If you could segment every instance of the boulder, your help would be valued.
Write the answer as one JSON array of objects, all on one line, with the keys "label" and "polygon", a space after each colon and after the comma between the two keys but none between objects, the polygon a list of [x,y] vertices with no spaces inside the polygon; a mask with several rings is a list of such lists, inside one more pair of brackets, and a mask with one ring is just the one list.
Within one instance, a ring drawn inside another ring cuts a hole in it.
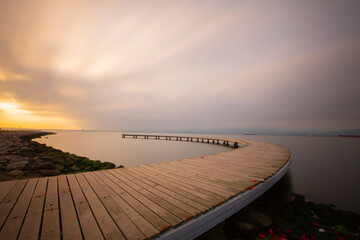
[{"label": "boulder", "polygon": [[265,228],[271,225],[272,224],[272,220],[271,219],[268,215],[261,213],[255,212],[251,212],[248,217],[250,222],[257,226],[261,228]]},{"label": "boulder", "polygon": [[22,161],[24,160],[23,157],[15,155],[7,155],[6,154],[5,159],[10,162]]},{"label": "boulder", "polygon": [[248,233],[255,230],[256,228],[253,224],[245,222],[236,222],[235,225],[236,230],[239,236],[240,235],[243,233]]},{"label": "boulder", "polygon": [[62,173],[58,170],[54,169],[44,169],[40,170],[40,171],[43,176],[54,176],[59,175]]},{"label": "boulder", "polygon": [[30,161],[12,161],[8,163],[6,167],[6,170],[9,171],[17,169],[22,170],[20,169],[24,169],[29,162]]},{"label": "boulder", "polygon": [[16,170],[13,170],[7,173],[7,175],[14,177],[19,177],[23,175],[24,173],[24,172],[18,169],[14,169]]},{"label": "boulder", "polygon": [[55,164],[54,166],[56,170],[62,171],[64,169],[64,165],[59,164]]},{"label": "boulder", "polygon": [[49,162],[38,160],[40,161],[36,161],[36,165],[37,165],[39,169],[54,169],[55,166],[53,162]]},{"label": "boulder", "polygon": [[8,160],[4,157],[6,156],[0,156],[0,164],[4,164],[8,162]]}]

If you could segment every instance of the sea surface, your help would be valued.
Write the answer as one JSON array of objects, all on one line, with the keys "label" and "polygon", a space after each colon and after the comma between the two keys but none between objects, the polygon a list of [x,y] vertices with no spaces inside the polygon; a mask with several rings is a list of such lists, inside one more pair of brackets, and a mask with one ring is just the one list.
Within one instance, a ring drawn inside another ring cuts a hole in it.
[{"label": "sea surface", "polygon": [[[324,137],[302,136],[280,136],[258,135],[216,135],[194,134],[170,134],[174,135],[184,135],[218,137],[262,141],[280,144],[288,147],[292,151],[293,162],[286,176],[289,186],[287,191],[305,196],[306,200],[321,203],[332,204],[341,209],[360,213],[360,138]],[[231,150],[231,148],[217,145],[203,143],[145,139],[122,138],[122,132],[82,131],[63,131],[55,131],[57,135],[50,135],[37,140],[55,148],[89,158],[93,160],[109,161],[117,165],[132,166],[208,155]],[[165,133],[161,135],[171,135]]]}]

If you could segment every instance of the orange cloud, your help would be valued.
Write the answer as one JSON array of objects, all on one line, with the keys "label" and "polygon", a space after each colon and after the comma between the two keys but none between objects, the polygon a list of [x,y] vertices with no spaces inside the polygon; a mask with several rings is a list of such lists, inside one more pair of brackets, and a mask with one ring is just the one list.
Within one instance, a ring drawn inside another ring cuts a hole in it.
[{"label": "orange cloud", "polygon": [[0,100],[0,127],[14,127],[42,129],[55,129],[59,128],[64,129],[72,129],[79,128],[68,119],[60,117],[50,116],[42,116],[32,111],[26,109],[21,105],[14,101],[9,101],[5,102]]}]

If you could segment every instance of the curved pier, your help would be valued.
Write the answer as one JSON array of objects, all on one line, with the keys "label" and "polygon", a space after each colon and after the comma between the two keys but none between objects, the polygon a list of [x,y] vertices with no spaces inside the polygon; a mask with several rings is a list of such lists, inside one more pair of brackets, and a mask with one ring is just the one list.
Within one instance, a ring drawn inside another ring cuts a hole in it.
[{"label": "curved pier", "polygon": [[230,151],[207,156],[111,170],[64,175],[46,178],[36,178],[23,180],[0,182],[0,239],[144,239],[148,238],[165,239],[191,239],[196,237],[238,211],[266,191],[286,173],[291,161],[291,155],[288,149],[279,145],[261,142],[217,138],[151,135],[142,135],[124,134],[123,137],[201,142],[226,145],[235,149]]}]

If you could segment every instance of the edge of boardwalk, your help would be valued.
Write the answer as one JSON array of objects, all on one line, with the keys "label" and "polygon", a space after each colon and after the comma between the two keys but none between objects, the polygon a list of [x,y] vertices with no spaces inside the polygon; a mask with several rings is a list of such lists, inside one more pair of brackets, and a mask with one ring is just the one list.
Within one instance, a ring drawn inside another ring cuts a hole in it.
[{"label": "edge of boardwalk", "polygon": [[281,169],[268,179],[264,182],[260,184],[255,186],[251,191],[246,191],[239,194],[218,206],[199,216],[190,220],[175,228],[172,228],[154,238],[155,239],[169,240],[180,239],[193,239],[199,236],[210,229],[223,221],[245,207],[269,189],[278,181],[282,178],[289,168],[292,161],[292,156],[288,161]]}]

